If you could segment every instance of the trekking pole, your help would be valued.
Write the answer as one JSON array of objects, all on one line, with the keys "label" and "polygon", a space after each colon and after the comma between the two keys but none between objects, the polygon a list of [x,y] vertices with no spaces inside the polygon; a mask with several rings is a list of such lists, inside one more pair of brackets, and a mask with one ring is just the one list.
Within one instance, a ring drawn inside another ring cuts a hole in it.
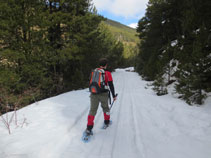
[{"label": "trekking pole", "polygon": [[[112,104],[111,104],[110,109],[110,111],[113,105],[115,100],[113,100]],[[116,93],[115,97],[119,96],[118,95],[118,93]]]}]

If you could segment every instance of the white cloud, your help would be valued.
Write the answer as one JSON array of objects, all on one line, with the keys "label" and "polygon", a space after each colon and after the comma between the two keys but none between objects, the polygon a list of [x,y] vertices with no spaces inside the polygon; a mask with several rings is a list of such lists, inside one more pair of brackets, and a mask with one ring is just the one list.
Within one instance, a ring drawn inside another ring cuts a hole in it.
[{"label": "white cloud", "polygon": [[140,16],[143,16],[143,12],[144,13],[147,6],[148,0],[93,0],[95,7],[96,5],[97,10],[100,10],[107,11],[117,16],[121,16],[125,18],[136,18],[134,17],[140,18]]},{"label": "white cloud", "polygon": [[132,23],[127,26],[134,28],[137,28],[138,23]]}]

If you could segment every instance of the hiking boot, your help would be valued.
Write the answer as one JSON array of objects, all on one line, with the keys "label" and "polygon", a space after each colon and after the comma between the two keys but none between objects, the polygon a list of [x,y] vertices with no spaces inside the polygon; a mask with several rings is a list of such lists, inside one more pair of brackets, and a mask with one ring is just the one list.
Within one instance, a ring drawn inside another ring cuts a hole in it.
[{"label": "hiking boot", "polygon": [[87,128],[85,132],[87,136],[88,135],[93,135],[93,134],[92,130],[88,129]]},{"label": "hiking boot", "polygon": [[104,120],[104,124],[108,126],[110,124],[110,120]]}]

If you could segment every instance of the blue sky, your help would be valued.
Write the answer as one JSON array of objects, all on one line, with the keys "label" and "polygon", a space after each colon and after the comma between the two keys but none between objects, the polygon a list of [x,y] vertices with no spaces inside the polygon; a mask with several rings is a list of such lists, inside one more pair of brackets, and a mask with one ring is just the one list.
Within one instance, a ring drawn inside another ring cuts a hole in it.
[{"label": "blue sky", "polygon": [[103,16],[110,19],[117,21],[121,23],[132,27],[136,27],[139,20],[144,16],[146,7],[147,7],[148,0],[92,0],[93,3],[97,9],[98,13]]}]

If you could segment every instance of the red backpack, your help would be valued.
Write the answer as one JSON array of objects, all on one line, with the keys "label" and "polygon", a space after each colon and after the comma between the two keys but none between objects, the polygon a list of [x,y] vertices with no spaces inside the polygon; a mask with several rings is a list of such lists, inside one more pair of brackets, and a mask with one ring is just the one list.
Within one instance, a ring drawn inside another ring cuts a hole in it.
[{"label": "red backpack", "polygon": [[105,79],[105,72],[104,70],[100,68],[98,68],[94,69],[91,73],[91,74],[89,86],[89,91],[94,94],[97,94],[108,91],[108,87],[106,86]]}]

